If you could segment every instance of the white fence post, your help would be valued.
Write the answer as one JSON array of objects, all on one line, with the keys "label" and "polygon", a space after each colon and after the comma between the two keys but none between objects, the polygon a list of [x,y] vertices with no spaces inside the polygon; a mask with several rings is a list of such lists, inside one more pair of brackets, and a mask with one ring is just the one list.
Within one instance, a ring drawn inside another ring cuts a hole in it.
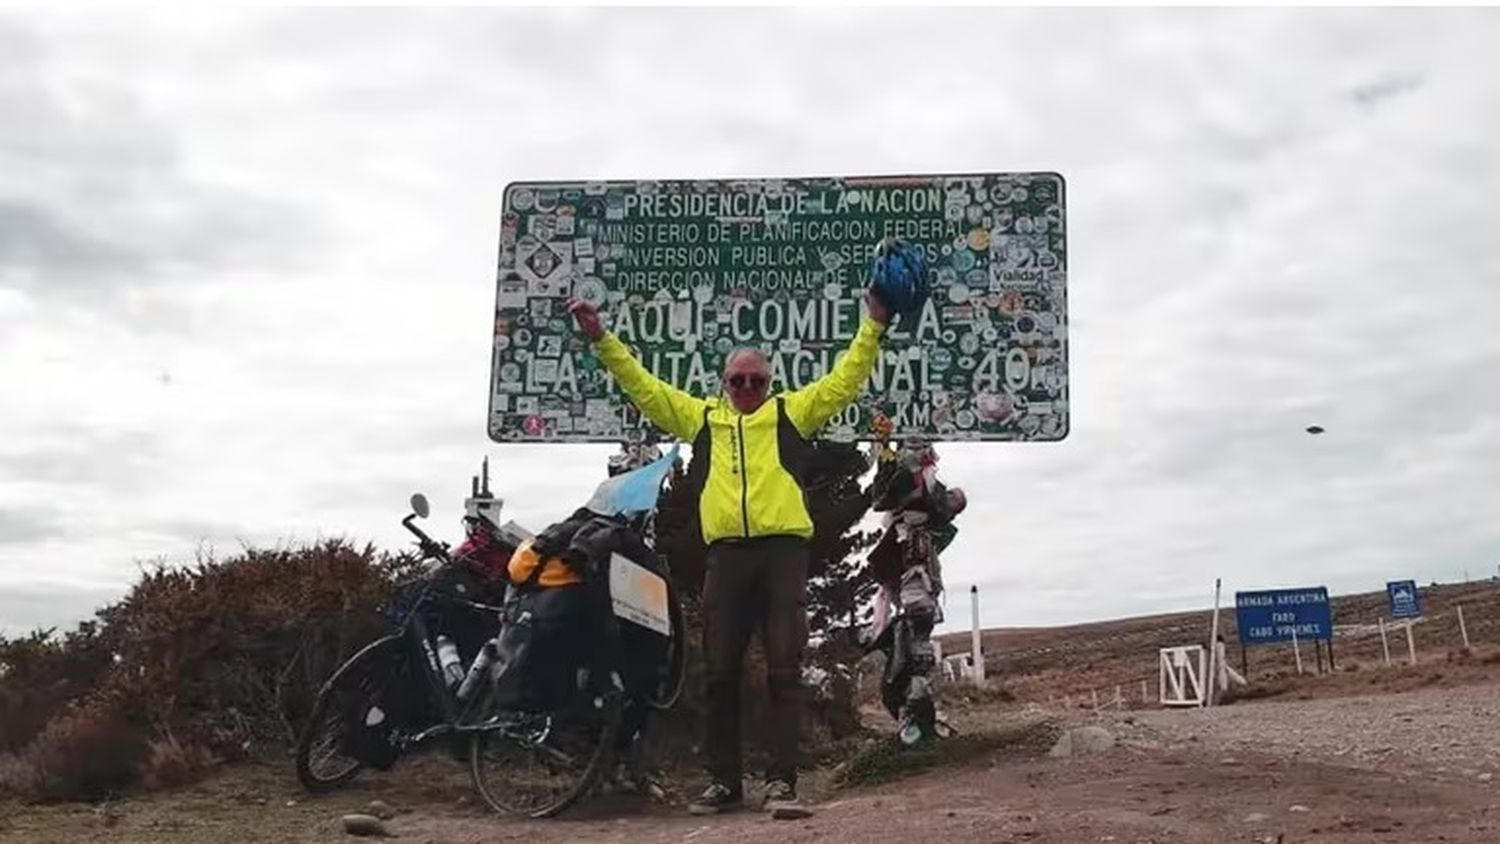
[{"label": "white fence post", "polygon": [[1390,667],[1391,663],[1390,652],[1386,628],[1382,615],[1378,620],[1384,656],[1384,663],[1386,667]]},{"label": "white fence post", "polygon": [[1214,607],[1211,624],[1207,677],[1208,686],[1205,697],[1205,706],[1212,707],[1215,698],[1216,686],[1215,679],[1218,675],[1217,662],[1220,657],[1217,647],[1221,588],[1221,578],[1216,578],[1215,585]]},{"label": "white fence post", "polygon": [[973,667],[972,679],[975,686],[982,688],[986,686],[986,676],[979,611],[979,598],[976,585],[971,585],[971,611],[972,615],[971,648]]}]

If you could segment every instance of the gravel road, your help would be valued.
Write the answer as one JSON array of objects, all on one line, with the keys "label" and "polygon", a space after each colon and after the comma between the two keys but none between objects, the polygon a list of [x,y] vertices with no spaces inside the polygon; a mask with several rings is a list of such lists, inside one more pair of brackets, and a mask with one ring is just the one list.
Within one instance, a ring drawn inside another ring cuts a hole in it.
[{"label": "gravel road", "polygon": [[1430,777],[1492,781],[1500,776],[1500,682],[1453,688],[1436,688],[1396,694],[1294,701],[1245,702],[1211,709],[1178,711],[1153,710],[1110,716],[1124,743],[1142,748],[1199,746],[1217,753],[1258,752],[1396,772],[1404,770]]}]

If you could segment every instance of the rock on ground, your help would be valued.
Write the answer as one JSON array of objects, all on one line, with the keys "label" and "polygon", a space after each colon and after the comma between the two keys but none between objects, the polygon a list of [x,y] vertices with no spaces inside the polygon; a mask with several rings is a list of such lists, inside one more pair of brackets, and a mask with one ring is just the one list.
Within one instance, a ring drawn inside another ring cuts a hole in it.
[{"label": "rock on ground", "polygon": [[382,820],[372,815],[358,814],[350,814],[342,816],[342,821],[345,832],[351,835],[365,837],[373,836],[380,837],[388,836],[389,834]]},{"label": "rock on ground", "polygon": [[1085,726],[1069,729],[1061,735],[1049,753],[1053,757],[1060,758],[1101,753],[1115,746],[1115,735],[1105,728],[1094,726]]}]

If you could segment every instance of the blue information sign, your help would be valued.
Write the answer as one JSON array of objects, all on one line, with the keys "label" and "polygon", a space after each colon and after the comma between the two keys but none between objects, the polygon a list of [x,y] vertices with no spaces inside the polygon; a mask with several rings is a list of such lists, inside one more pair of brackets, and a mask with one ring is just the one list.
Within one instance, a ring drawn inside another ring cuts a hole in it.
[{"label": "blue information sign", "polygon": [[1330,604],[1326,587],[1311,587],[1295,589],[1236,592],[1236,616],[1240,641],[1245,645],[1268,644],[1292,641],[1294,635],[1298,641],[1323,640],[1331,641],[1333,625]]},{"label": "blue information sign", "polygon": [[1422,616],[1418,590],[1414,580],[1388,582],[1387,587],[1390,615],[1392,619],[1415,618]]}]

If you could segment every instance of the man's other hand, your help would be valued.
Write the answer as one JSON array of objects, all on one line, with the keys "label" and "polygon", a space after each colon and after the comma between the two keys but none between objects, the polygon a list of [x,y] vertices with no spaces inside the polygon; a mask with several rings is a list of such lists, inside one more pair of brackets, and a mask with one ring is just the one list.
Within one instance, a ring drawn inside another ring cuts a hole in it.
[{"label": "man's other hand", "polygon": [[597,309],[591,304],[581,299],[573,298],[568,301],[568,310],[585,336],[592,342],[597,342],[603,338],[605,332]]},{"label": "man's other hand", "polygon": [[889,308],[875,291],[873,286],[866,289],[865,297],[869,316],[883,325],[889,325],[892,316]]}]

